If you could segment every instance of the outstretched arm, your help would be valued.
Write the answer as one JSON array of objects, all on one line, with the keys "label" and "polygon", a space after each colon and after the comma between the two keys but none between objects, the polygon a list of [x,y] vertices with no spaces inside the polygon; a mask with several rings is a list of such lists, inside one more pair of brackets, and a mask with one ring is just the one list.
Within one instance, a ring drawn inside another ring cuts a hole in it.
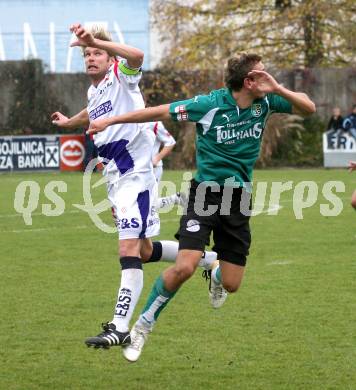
[{"label": "outstretched arm", "polygon": [[155,121],[159,121],[166,120],[170,118],[169,109],[169,103],[164,105],[157,106],[155,107],[151,107],[123,114],[119,116],[115,116],[103,119],[92,121],[89,128],[87,132],[89,134],[94,134],[100,132],[104,130],[109,126],[116,124],[125,123],[143,123]]},{"label": "outstretched arm", "polygon": [[55,112],[51,115],[52,123],[59,127],[66,129],[71,129],[80,128],[82,127],[87,128],[89,125],[89,118],[88,113],[86,109],[83,109],[82,111],[75,115],[70,118],[66,117],[66,116],[59,112]]},{"label": "outstretched arm", "polygon": [[351,161],[350,160],[349,165],[348,169],[349,167],[349,172],[351,172],[355,170],[356,170],[356,161]]},{"label": "outstretched arm", "polygon": [[78,24],[74,24],[70,27],[70,31],[74,33],[77,36],[78,40],[72,43],[71,46],[76,46],[93,47],[104,50],[115,56],[119,56],[126,59],[129,67],[134,68],[140,68],[143,62],[144,54],[142,51],[134,47],[124,44],[109,41],[105,41],[98,39],[94,38],[90,31],[83,27],[81,24],[77,23]]},{"label": "outstretched arm", "polygon": [[294,92],[284,87],[280,84],[268,73],[264,71],[253,70],[247,75],[253,79],[253,88],[257,91],[263,93],[274,93],[284,98],[289,101],[292,105],[293,109],[293,113],[304,116],[307,116],[311,114],[316,112],[315,105],[305,93]]}]

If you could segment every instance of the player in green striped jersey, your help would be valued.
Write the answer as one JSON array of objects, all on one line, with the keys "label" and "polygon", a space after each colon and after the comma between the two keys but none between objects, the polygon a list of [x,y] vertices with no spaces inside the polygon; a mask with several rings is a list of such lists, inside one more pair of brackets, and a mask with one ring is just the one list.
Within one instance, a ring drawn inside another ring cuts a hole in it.
[{"label": "player in green striped jersey", "polygon": [[179,243],[179,250],[175,265],[165,270],[155,283],[145,307],[131,332],[132,343],[122,351],[129,361],[136,361],[140,355],[146,339],[160,313],[181,286],[194,273],[212,231],[214,242],[213,250],[217,252],[220,260],[211,275],[210,299],[213,307],[219,308],[226,299],[226,291],[233,292],[237,291],[242,281],[251,240],[249,225],[250,197],[253,166],[258,158],[264,129],[269,115],[273,113],[294,113],[306,116],[315,112],[315,105],[306,94],[289,90],[277,82],[264,68],[261,57],[255,54],[244,54],[231,58],[228,62],[225,77],[226,88],[212,91],[207,95],[198,95],[191,99],[149,108],[92,122],[89,129],[89,134],[99,132],[116,123],[145,122],[172,119],[178,121],[191,121],[196,123],[196,149],[197,173],[191,184],[186,214],[182,216],[178,233]]}]

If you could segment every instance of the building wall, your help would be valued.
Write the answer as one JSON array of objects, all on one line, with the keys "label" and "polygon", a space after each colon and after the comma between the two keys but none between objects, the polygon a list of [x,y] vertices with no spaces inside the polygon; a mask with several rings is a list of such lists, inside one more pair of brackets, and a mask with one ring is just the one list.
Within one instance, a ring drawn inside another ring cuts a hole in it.
[{"label": "building wall", "polygon": [[[318,116],[326,121],[330,117],[333,106],[340,106],[343,116],[350,112],[352,105],[356,103],[356,68],[330,69],[321,69],[277,71],[273,73],[280,82],[295,91],[303,91],[309,94],[312,99],[316,103]],[[67,115],[72,115],[81,110],[86,104],[86,95],[88,87],[90,83],[85,73],[69,74],[60,73],[54,74],[48,73],[43,75],[41,69],[41,64],[39,61],[35,77],[42,77],[47,90],[48,96],[54,96],[57,100],[65,105],[68,109]],[[12,109],[17,106],[14,98],[18,82],[9,75],[9,68],[14,70],[19,69],[24,66],[23,62],[6,62],[0,62],[0,131],[9,128],[9,119]],[[217,75],[216,79],[221,78],[221,75]],[[189,73],[182,76],[189,77]],[[208,92],[202,89],[201,93]],[[33,80],[34,86],[37,80]]]}]

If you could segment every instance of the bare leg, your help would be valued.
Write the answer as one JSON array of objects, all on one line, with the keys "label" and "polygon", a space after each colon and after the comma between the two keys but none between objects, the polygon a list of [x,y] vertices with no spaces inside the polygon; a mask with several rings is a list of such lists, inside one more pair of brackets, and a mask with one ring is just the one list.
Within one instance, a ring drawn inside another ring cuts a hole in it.
[{"label": "bare leg", "polygon": [[192,250],[179,250],[175,265],[169,268],[163,272],[163,277],[164,285],[167,290],[172,292],[177,290],[182,284],[192,276],[194,272],[198,265],[203,253],[202,251]]}]

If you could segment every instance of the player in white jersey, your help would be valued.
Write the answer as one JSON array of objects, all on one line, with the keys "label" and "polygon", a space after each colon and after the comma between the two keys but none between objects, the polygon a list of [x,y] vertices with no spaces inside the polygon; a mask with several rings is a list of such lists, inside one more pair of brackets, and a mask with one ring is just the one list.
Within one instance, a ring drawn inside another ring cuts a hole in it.
[{"label": "player in white jersey", "polygon": [[[154,172],[155,177],[158,185],[159,184],[163,173],[163,159],[171,153],[176,144],[176,142],[174,138],[166,128],[162,122],[158,121],[159,122],[152,122],[148,123],[151,131],[154,136],[154,143],[152,153],[152,161]],[[187,201],[186,196],[184,193],[177,192],[177,193],[165,197],[161,197],[157,199],[156,206],[159,209],[163,208],[166,206],[174,204],[180,205],[184,207]]]},{"label": "player in white jersey", "polygon": [[[98,153],[105,167],[103,172],[108,178],[108,197],[113,206],[119,235],[119,254],[122,271],[120,284],[113,321],[103,324],[103,332],[86,340],[86,345],[98,348],[108,348],[114,345],[126,345],[130,343],[129,323],[143,286],[142,261],[157,261],[163,258],[174,261],[178,250],[178,243],[167,241],[152,243],[150,237],[159,234],[159,218],[155,208],[157,184],[153,172],[151,158],[154,139],[151,134],[147,124],[114,125],[93,138],[98,149]],[[71,45],[83,47],[86,70],[92,83],[88,91],[88,107],[69,119],[59,112],[52,114],[53,123],[63,128],[88,127],[90,121],[100,118],[106,118],[144,107],[144,103],[138,84],[141,77],[141,67],[143,60],[143,54],[140,50],[130,46],[113,42],[105,31],[98,28],[88,31],[78,23],[70,27],[78,40]],[[119,62],[115,56],[122,58]]]},{"label": "player in white jersey", "polygon": [[[113,321],[103,325],[103,332],[86,340],[88,346],[108,348],[113,345],[124,345],[130,343],[129,322],[143,286],[143,275],[140,254],[142,246],[153,247],[149,238],[159,233],[159,219],[155,207],[157,185],[152,168],[151,156],[153,141],[146,124],[133,124],[114,126],[93,139],[98,150],[98,154],[104,165],[104,173],[108,181],[108,197],[114,207],[119,237],[119,254],[122,271],[120,285]],[[138,85],[141,77],[141,67],[144,55],[142,51],[130,46],[113,42],[108,34],[103,29],[97,28],[90,31],[79,24],[73,24],[70,29],[78,39],[71,46],[82,46],[86,70],[92,84],[88,91],[88,105],[86,110],[69,119],[69,125],[86,125],[96,119],[109,117],[135,109],[144,107],[144,101]],[[63,125],[60,113],[56,113],[52,115],[56,124]],[[122,58],[119,62],[116,57]]]},{"label": "player in white jersey", "polygon": [[163,172],[163,159],[171,153],[176,143],[174,138],[165,127],[161,121],[156,122],[150,122],[149,126],[155,137],[152,153],[152,161],[154,169],[154,173],[157,181],[159,183],[161,179]]}]

